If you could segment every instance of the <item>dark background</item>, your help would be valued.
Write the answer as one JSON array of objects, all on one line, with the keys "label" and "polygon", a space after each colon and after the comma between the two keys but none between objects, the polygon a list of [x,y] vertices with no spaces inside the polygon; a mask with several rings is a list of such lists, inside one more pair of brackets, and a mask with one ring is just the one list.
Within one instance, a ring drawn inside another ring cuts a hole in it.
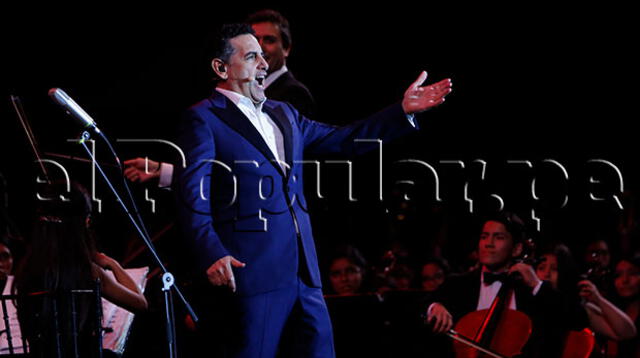
[{"label": "dark background", "polygon": [[[629,9],[597,6],[519,5],[405,4],[367,5],[354,9],[309,3],[287,6],[270,3],[241,6],[155,4],[142,9],[111,2],[107,4],[9,7],[3,12],[2,87],[0,106],[0,170],[9,182],[11,215],[26,233],[32,210],[36,168],[31,150],[9,102],[10,93],[21,97],[42,151],[81,155],[79,146],[65,142],[78,135],[78,128],[46,95],[51,87],[61,87],[90,113],[115,144],[121,158],[147,155],[167,161],[176,160],[163,146],[116,143],[116,138],[171,138],[181,110],[209,95],[211,73],[201,54],[208,34],[222,23],[240,21],[250,12],[269,6],[281,11],[291,22],[294,46],[287,66],[313,92],[319,108],[318,120],[336,124],[348,123],[396,101],[423,68],[430,72],[428,83],[451,76],[455,89],[443,106],[421,117],[421,132],[384,147],[385,202],[377,201],[376,152],[354,161],[355,203],[346,199],[346,170],[335,165],[323,167],[322,182],[327,199],[310,201],[321,260],[326,260],[335,244],[349,242],[360,246],[372,260],[394,241],[405,244],[417,259],[433,253],[437,242],[452,261],[461,260],[477,238],[477,218],[498,208],[490,193],[501,195],[507,208],[528,219],[533,208],[542,219],[541,232],[534,235],[544,241],[563,240],[577,247],[587,238],[600,233],[618,243],[621,217],[635,218],[638,168],[635,146],[637,139],[634,123],[637,117],[637,42]],[[118,256],[133,233],[102,184],[97,187],[105,206],[100,219],[102,244]],[[607,159],[621,170],[625,185],[624,210],[618,210],[612,200],[595,202],[588,197],[591,191],[601,198],[620,193],[615,172],[603,165],[588,164],[591,159]],[[440,176],[442,203],[434,202],[433,180],[422,168],[402,169],[392,163],[401,159],[419,159],[432,165]],[[153,233],[171,221],[171,195],[150,191],[158,201],[159,214],[146,216]],[[89,185],[87,165],[61,161],[77,180]],[[394,185],[395,180],[416,180],[411,201],[401,200],[402,185]],[[466,179],[476,207],[471,215],[462,190]],[[553,158],[565,167],[570,180],[565,181],[559,168],[542,162]],[[534,202],[530,193],[532,175],[536,175],[539,201]],[[535,168],[507,165],[507,160],[530,160]],[[466,170],[439,162],[443,160],[464,160]],[[486,161],[486,180],[480,180],[478,158]],[[136,196],[143,202],[143,187],[133,185]],[[599,185],[590,185],[590,175],[603,182]],[[563,195],[569,194],[568,205],[561,208]],[[315,184],[307,174],[307,185]]]}]

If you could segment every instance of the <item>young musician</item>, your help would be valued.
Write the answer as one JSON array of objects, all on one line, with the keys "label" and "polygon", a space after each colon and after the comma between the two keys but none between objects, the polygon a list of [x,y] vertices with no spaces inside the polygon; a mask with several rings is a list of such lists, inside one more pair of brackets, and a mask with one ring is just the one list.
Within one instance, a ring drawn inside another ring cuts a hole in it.
[{"label": "young musician", "polygon": [[545,260],[536,267],[536,273],[540,279],[547,281],[555,288],[568,295],[582,298],[582,302],[589,319],[589,326],[595,332],[615,341],[630,339],[636,335],[636,328],[631,319],[604,296],[590,278],[579,278],[569,249],[566,246],[559,244],[541,255]]},{"label": "young musician", "polygon": [[[72,357],[78,351],[81,357],[96,356],[98,348],[95,332],[99,323],[96,295],[76,293],[72,295],[70,290],[93,290],[99,287],[102,297],[130,311],[139,312],[147,309],[147,302],[144,295],[133,280],[116,260],[96,251],[93,234],[89,227],[91,210],[91,199],[86,189],[74,183],[68,188],[62,182],[55,182],[42,191],[45,199],[40,203],[26,255],[16,273],[13,289],[20,297],[17,301],[18,316],[23,337],[28,341],[31,357]],[[105,270],[112,270],[113,276],[107,274]]]},{"label": "young musician", "polygon": [[558,357],[561,351],[563,332],[567,329],[563,320],[563,300],[558,291],[554,290],[548,282],[544,282],[537,277],[533,267],[526,263],[515,261],[522,253],[525,236],[523,223],[515,214],[504,212],[485,221],[478,242],[478,253],[480,268],[471,272],[448,278],[442,286],[437,300],[428,307],[428,322],[433,324],[433,331],[441,333],[449,331],[460,318],[468,313],[489,308],[506,280],[513,280],[513,294],[507,295],[508,308],[520,311],[528,315],[532,322],[533,332],[523,350],[524,357]]}]

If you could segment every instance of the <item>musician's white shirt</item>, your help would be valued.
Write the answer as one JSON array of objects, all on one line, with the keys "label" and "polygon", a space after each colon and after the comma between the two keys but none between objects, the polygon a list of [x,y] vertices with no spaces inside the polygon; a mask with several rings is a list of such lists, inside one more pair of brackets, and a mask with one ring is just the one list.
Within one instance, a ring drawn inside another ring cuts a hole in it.
[{"label": "musician's white shirt", "polygon": [[[491,284],[484,284],[484,276],[482,273],[480,276],[480,290],[478,302],[477,306],[477,310],[488,309],[491,305],[497,295],[499,291],[502,286],[502,282],[499,281],[495,281]],[[515,294],[510,294],[509,309],[516,310]],[[483,273],[487,270],[483,267]]]},{"label": "musician's white shirt", "polygon": [[[491,284],[484,284],[484,276],[482,273],[480,276],[480,292],[477,306],[477,310],[488,309],[491,305],[497,295],[499,291],[502,286],[502,282],[496,281]],[[509,309],[515,310],[517,309],[516,302],[515,294],[511,294],[509,305]],[[533,290],[534,297],[539,291],[542,284],[542,280]],[[487,269],[483,267],[483,273]]]}]

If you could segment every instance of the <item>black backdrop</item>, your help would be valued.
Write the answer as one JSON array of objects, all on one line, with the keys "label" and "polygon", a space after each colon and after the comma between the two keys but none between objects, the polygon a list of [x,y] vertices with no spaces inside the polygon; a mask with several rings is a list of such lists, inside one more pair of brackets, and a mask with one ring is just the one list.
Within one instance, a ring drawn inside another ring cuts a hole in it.
[{"label": "black backdrop", "polygon": [[[323,186],[329,199],[312,201],[314,223],[322,260],[334,244],[347,241],[361,246],[371,258],[394,239],[402,241],[422,256],[430,252],[434,242],[445,236],[445,255],[462,255],[462,247],[474,238],[476,215],[495,210],[497,203],[489,194],[500,194],[507,207],[528,218],[533,207],[541,217],[542,240],[562,239],[576,245],[595,231],[618,236],[617,223],[622,214],[633,215],[638,167],[634,145],[638,70],[630,9],[596,6],[520,5],[405,4],[363,5],[351,10],[334,4],[310,3],[287,6],[269,3],[235,6],[173,4],[134,9],[131,4],[107,3],[79,6],[8,6],[3,13],[3,64],[0,133],[0,168],[9,182],[11,214],[27,232],[35,183],[35,167],[30,149],[9,102],[10,93],[21,97],[43,151],[80,154],[77,147],[64,141],[79,131],[47,97],[49,87],[62,87],[93,116],[110,138],[171,138],[179,112],[210,93],[210,73],[200,54],[208,33],[224,22],[241,21],[248,12],[269,6],[281,11],[291,20],[294,47],[287,65],[312,90],[319,107],[318,121],[345,124],[397,100],[422,69],[428,70],[432,81],[451,76],[455,90],[442,107],[423,116],[420,133],[384,147],[385,202],[376,201],[376,152],[354,161],[356,203],[346,200],[345,169],[327,168]],[[100,195],[105,202],[104,236],[129,237],[128,225],[110,204],[110,195],[99,185]],[[399,159],[418,159],[433,165],[440,176],[442,204],[435,206],[432,177],[415,168],[404,172],[392,164]],[[611,199],[599,203],[590,199],[589,193],[609,198],[619,190],[615,171],[606,165],[588,164],[590,159],[605,159],[619,168],[625,184],[625,211],[619,210]],[[160,146],[137,146],[120,143],[115,145],[123,158],[148,154],[166,160],[176,159]],[[412,201],[403,204],[395,181],[406,177],[416,180]],[[468,178],[476,208],[471,216],[461,190]],[[66,163],[81,181],[87,181],[87,166]],[[529,189],[532,172],[537,175],[538,202],[534,202]],[[535,168],[507,164],[507,160],[530,160]],[[480,166],[472,160],[486,160],[486,180],[480,181]],[[451,164],[440,164],[442,160],[464,161],[466,172]],[[570,179],[566,182],[560,167],[542,160],[553,159],[565,168]],[[149,215],[152,227],[167,218]],[[570,197],[567,206],[561,206],[565,192]],[[592,174],[603,184],[589,184]],[[134,187],[137,196],[142,199],[142,187]],[[158,203],[162,210],[170,205],[169,201]]]}]

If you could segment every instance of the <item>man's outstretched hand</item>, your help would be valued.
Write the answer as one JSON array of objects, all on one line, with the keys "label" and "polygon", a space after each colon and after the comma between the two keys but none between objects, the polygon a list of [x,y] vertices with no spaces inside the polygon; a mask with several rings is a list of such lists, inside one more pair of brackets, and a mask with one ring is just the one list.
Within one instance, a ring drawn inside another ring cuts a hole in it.
[{"label": "man's outstretched hand", "polygon": [[427,78],[427,72],[423,71],[415,82],[411,84],[405,92],[402,102],[403,111],[407,114],[412,114],[422,112],[439,105],[444,102],[445,98],[452,90],[452,81],[448,78],[427,86],[421,86]]}]

